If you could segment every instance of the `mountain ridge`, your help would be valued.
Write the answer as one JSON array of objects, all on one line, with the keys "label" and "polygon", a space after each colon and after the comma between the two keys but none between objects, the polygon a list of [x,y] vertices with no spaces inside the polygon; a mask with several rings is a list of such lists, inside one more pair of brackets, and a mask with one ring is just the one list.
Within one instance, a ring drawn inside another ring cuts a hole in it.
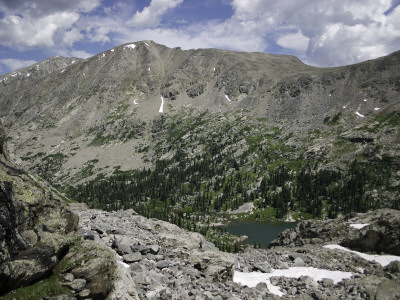
[{"label": "mountain ridge", "polygon": [[[382,58],[344,67],[322,68],[308,66],[293,57],[210,49],[184,50],[163,46],[150,41],[125,44],[72,64],[40,78],[31,86],[16,88],[19,84],[3,82],[0,91],[0,112],[10,138],[8,144],[16,160],[64,190],[86,182],[108,178],[121,172],[156,168],[157,163],[162,160],[173,168],[177,159],[193,159],[213,163],[206,157],[211,153],[216,157],[222,155],[209,150],[216,147],[211,144],[224,145],[222,162],[236,166],[232,173],[246,173],[246,192],[259,191],[264,176],[268,181],[278,164],[282,164],[296,174],[310,161],[318,169],[349,171],[350,161],[356,160],[368,165],[380,164],[388,170],[387,189],[380,191],[385,200],[379,201],[388,204],[398,192],[399,145],[396,141],[399,134],[399,105],[400,51]],[[218,179],[209,177],[210,183]],[[372,188],[366,195],[375,193]],[[239,194],[248,201],[243,192]]]}]

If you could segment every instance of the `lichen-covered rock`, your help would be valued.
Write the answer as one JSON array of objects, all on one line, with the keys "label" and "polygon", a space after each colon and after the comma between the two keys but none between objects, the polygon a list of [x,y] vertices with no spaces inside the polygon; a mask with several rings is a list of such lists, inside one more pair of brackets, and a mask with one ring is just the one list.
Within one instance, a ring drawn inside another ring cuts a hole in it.
[{"label": "lichen-covered rock", "polygon": [[84,279],[86,282],[85,288],[90,290],[90,298],[97,299],[104,299],[112,290],[114,286],[114,281],[116,270],[116,261],[114,252],[109,249],[110,248],[103,247],[91,241],[83,241],[79,243],[66,255],[65,260],[72,268],[71,272],[75,278]]},{"label": "lichen-covered rock", "polygon": [[5,156],[5,134],[2,126],[1,119],[0,121],[0,156]]},{"label": "lichen-covered rock", "polygon": [[[0,281],[0,290],[5,292],[16,287],[34,282],[50,272],[65,253],[75,238],[75,232],[77,228],[78,219],[67,207],[63,201],[44,187],[45,183],[24,173],[9,162],[4,162],[0,167],[0,277],[8,279]],[[43,258],[48,257],[49,261]]]}]

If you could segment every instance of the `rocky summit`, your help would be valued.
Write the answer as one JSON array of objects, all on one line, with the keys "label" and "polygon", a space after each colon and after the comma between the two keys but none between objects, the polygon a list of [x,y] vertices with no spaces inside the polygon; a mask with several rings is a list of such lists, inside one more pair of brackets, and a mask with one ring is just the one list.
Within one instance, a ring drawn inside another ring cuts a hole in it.
[{"label": "rocky summit", "polygon": [[[0,114],[6,135],[0,123],[0,299],[172,299],[400,299],[400,142],[400,52],[354,65],[335,68],[318,68],[306,65],[294,57],[209,49],[184,50],[162,46],[149,40],[122,45],[86,59],[55,57],[0,77]],[[217,225],[235,219],[260,221],[297,220],[297,226],[280,234],[266,250],[240,245],[243,238],[230,236]]]}]

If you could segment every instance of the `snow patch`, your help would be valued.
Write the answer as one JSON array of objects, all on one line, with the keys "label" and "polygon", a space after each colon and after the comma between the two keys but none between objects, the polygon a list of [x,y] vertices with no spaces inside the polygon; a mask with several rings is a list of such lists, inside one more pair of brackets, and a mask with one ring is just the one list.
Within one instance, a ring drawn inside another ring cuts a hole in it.
[{"label": "snow patch", "polygon": [[400,261],[400,256],[386,255],[371,255],[356,251],[351,250],[346,248],[339,245],[327,245],[323,247],[325,248],[335,250],[340,250],[353,253],[365,259],[366,260],[376,262],[382,265],[383,267],[388,265],[392,262],[398,260],[396,261]]},{"label": "snow patch", "polygon": [[284,294],[279,287],[275,286],[270,282],[270,278],[274,276],[283,276],[289,278],[299,278],[302,276],[308,276],[312,278],[316,281],[320,281],[324,278],[328,278],[333,280],[335,284],[336,284],[344,279],[349,278],[354,274],[350,272],[336,271],[315,268],[311,267],[292,267],[288,269],[281,269],[277,270],[273,269],[271,273],[266,273],[252,272],[248,273],[244,272],[235,272],[233,277],[233,281],[249,287],[254,287],[261,282],[265,282],[270,292],[281,297],[285,295]]},{"label": "snow patch", "polygon": [[214,73],[216,70],[215,66],[213,69]]},{"label": "snow patch", "polygon": [[113,52],[116,50],[114,49],[109,50],[112,52]]},{"label": "snow patch", "polygon": [[149,45],[146,41],[145,44],[148,48],[149,46]]},{"label": "snow patch", "polygon": [[137,102],[138,99],[134,99],[134,104],[136,105],[140,104],[138,103]]},{"label": "snow patch", "polygon": [[365,102],[367,102],[367,99],[362,100]]},{"label": "snow patch", "polygon": [[357,115],[360,117],[364,118],[365,116],[360,113],[357,111],[356,114]]},{"label": "snow patch", "polygon": [[376,107],[373,109],[376,111],[380,110],[380,108]]},{"label": "snow patch", "polygon": [[70,63],[73,64],[75,63],[75,60],[74,60]]},{"label": "snow patch", "polygon": [[124,267],[128,269],[130,268],[130,265],[122,261],[118,261],[118,263],[119,263]]},{"label": "snow patch", "polygon": [[225,97],[230,103],[231,101],[231,99],[227,96],[229,95],[225,95]]},{"label": "snow patch", "polygon": [[29,76],[32,74],[28,73],[26,75],[27,77],[31,77]]},{"label": "snow patch", "polygon": [[136,45],[134,44],[131,44],[124,46],[123,49],[130,48],[131,49],[135,49]]},{"label": "snow patch", "polygon": [[367,224],[350,224],[349,226],[356,229],[361,229],[365,227],[370,225],[370,223],[365,223]]},{"label": "snow patch", "polygon": [[163,109],[164,103],[164,99],[161,95],[161,102],[162,100],[161,105],[159,111],[159,113],[163,113],[164,112]]},{"label": "snow patch", "polygon": [[329,97],[333,96],[331,95],[333,94],[329,94]]}]

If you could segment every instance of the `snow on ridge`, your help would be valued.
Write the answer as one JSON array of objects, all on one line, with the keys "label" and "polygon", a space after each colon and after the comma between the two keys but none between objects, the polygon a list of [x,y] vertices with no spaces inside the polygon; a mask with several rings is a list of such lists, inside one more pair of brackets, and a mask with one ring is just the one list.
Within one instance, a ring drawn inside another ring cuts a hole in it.
[{"label": "snow on ridge", "polygon": [[351,250],[346,248],[339,245],[334,245],[330,244],[332,245],[326,245],[322,247],[333,250],[340,250],[348,252],[353,253],[365,259],[365,260],[372,261],[376,262],[380,264],[384,267],[388,265],[392,262],[397,260],[400,261],[400,256],[388,255],[371,255],[356,251]]},{"label": "snow on ridge", "polygon": [[349,226],[356,229],[361,229],[365,227],[370,225],[370,223],[365,223],[367,224],[350,224]]},{"label": "snow on ridge", "polygon": [[136,45],[134,44],[130,44],[123,47],[123,49],[125,49],[129,48],[133,50],[134,48],[135,50]]},{"label": "snow on ridge", "polygon": [[161,95],[161,101],[162,101],[159,111],[159,113],[163,113],[164,112],[163,109],[164,103],[164,99]]},{"label": "snow on ridge", "polygon": [[225,95],[225,97],[230,103],[231,101],[231,100],[228,95]]},{"label": "snow on ridge", "polygon": [[275,286],[270,282],[270,278],[274,276],[283,276],[289,278],[299,278],[302,276],[307,276],[311,277],[315,281],[319,281],[324,278],[328,278],[333,280],[335,284],[336,284],[344,279],[349,278],[354,274],[350,272],[336,271],[327,270],[310,267],[292,267],[288,269],[272,269],[272,272],[269,273],[251,272],[250,273],[234,271],[233,281],[249,287],[254,287],[261,282],[265,282],[270,292],[281,297],[285,295],[284,294],[279,287]]},{"label": "snow on ridge", "polygon": [[360,113],[357,111],[356,114],[357,115],[360,117],[364,118],[365,116]]},{"label": "snow on ridge", "polygon": [[109,50],[112,52],[113,52],[116,50],[114,49]]}]

